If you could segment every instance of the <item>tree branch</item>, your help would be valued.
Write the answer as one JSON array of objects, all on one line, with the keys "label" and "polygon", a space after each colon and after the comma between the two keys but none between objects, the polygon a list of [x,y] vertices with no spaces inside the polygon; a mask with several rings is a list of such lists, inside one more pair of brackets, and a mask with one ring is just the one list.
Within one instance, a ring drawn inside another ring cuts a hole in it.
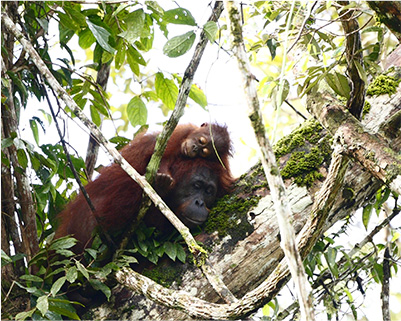
[{"label": "tree branch", "polygon": [[[332,133],[341,133],[344,146],[348,155],[356,160],[374,176],[390,187],[389,188],[399,194],[401,193],[401,161],[379,134],[371,134],[365,130],[364,126],[346,110],[332,97],[328,93],[318,96],[316,95],[308,97],[308,109],[319,121],[323,125]],[[401,92],[399,91],[396,95],[401,96]]]},{"label": "tree branch", "polygon": [[301,308],[301,318],[304,320],[314,320],[314,315],[313,306],[311,298],[311,289],[307,280],[302,260],[298,252],[294,230],[290,221],[289,216],[292,212],[289,205],[286,190],[276,160],[272,147],[266,135],[262,114],[260,108],[255,82],[255,78],[251,72],[248,58],[245,52],[239,13],[239,8],[237,2],[225,1],[225,5],[230,23],[230,31],[233,51],[237,59],[238,65],[243,81],[245,94],[249,112],[249,116],[262,154],[261,162],[269,185],[271,194],[275,207],[281,235],[281,245],[283,249],[295,283]]},{"label": "tree branch", "polygon": [[[346,37],[346,55],[348,64],[347,69],[351,91],[350,93],[350,97],[347,102],[347,108],[350,112],[353,115],[358,119],[360,119],[365,99],[365,80],[362,79],[361,74],[363,71],[363,55],[359,30],[359,26],[358,22],[354,16],[354,11],[346,9],[346,11],[338,9],[339,15],[343,15],[343,19],[341,21]],[[349,1],[338,1],[338,3],[344,6],[349,5]]]},{"label": "tree branch", "polygon": [[[36,219],[36,209],[33,198],[31,187],[26,170],[19,163],[16,146],[13,143],[8,149],[9,159],[14,169],[13,174],[16,180],[16,188],[18,192],[19,203],[21,208],[22,220],[19,218],[20,222],[19,226],[14,218],[15,210],[14,201],[10,204],[12,212],[9,217],[11,222],[15,223],[12,229],[14,231],[13,236],[17,250],[21,250],[21,253],[26,253],[29,261],[38,251],[39,247]],[[18,121],[16,109],[14,103],[12,86],[10,80],[10,84],[6,89],[9,93],[9,98],[2,106],[2,133],[6,138],[17,137],[18,125]],[[19,232],[21,233],[22,241],[22,246],[20,249]],[[2,67],[5,66],[3,59],[1,59]],[[14,194],[12,195],[8,194],[9,197],[14,198]],[[12,183],[11,177],[8,177],[10,183]],[[2,68],[2,72],[6,70]]]},{"label": "tree branch", "polygon": [[[93,175],[98,156],[99,149],[99,145],[95,139],[90,134],[89,138],[86,156],[85,162],[88,180],[91,180]],[[110,63],[102,63],[98,71],[96,80],[96,84],[101,87],[104,92],[107,88],[107,82],[109,77],[110,71]],[[101,119],[103,120],[103,115],[101,115]]]},{"label": "tree branch", "polygon": [[377,21],[379,21],[387,26],[401,43],[401,5],[400,1],[366,1],[369,7],[375,11],[377,16]]},{"label": "tree branch", "polygon": [[382,290],[381,294],[382,304],[382,311],[383,321],[391,321],[390,312],[389,302],[390,298],[390,279],[391,275],[390,266],[390,261],[391,259],[390,254],[389,247],[386,247],[384,254],[383,263],[383,273]]}]

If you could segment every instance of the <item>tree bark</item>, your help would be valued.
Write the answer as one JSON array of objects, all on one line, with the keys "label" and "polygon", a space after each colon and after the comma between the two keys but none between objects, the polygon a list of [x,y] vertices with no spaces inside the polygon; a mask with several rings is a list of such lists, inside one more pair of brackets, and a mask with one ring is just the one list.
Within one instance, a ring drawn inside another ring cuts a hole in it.
[{"label": "tree bark", "polygon": [[[19,165],[17,154],[17,148],[13,144],[7,148],[6,153],[10,164],[6,168],[2,162],[2,180],[4,183],[4,189],[2,185],[2,209],[6,209],[5,214],[10,225],[11,236],[19,253],[25,253],[29,261],[37,252],[39,248],[36,221],[36,210],[32,194],[31,186],[27,176],[26,170]],[[2,103],[1,113],[2,121],[2,138],[18,137],[18,120],[16,107],[14,101],[13,84],[6,72],[13,67],[13,63],[14,37],[9,33],[4,33],[5,42],[4,46],[9,55],[2,55],[1,63],[2,77],[9,80],[9,84],[6,89],[8,92],[9,97],[5,103]],[[17,12],[17,2],[9,2],[2,10],[9,11],[14,20],[14,16]],[[20,207],[20,219],[18,227],[15,217],[16,209],[15,207],[14,192],[16,193]],[[22,245],[19,239],[18,229],[21,234],[22,240]],[[14,182],[15,178],[16,186],[14,191]]]}]

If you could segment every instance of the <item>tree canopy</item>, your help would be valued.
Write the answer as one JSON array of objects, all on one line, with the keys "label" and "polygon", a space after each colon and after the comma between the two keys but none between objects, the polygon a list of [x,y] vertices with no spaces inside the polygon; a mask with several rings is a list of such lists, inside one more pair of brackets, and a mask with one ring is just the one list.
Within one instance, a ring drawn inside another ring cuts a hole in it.
[{"label": "tree canopy", "polygon": [[[86,1],[1,2],[2,56],[1,66],[2,86],[2,233],[2,319],[73,319],[170,318],[239,319],[249,316],[265,320],[285,320],[299,315],[304,320],[328,320],[344,318],[359,320],[400,318],[400,290],[395,285],[400,279],[400,226],[401,158],[401,46],[401,4],[395,1],[335,2],[258,1],[250,3],[198,1],[194,2],[120,1]],[[179,231],[160,241],[154,228],[134,225],[132,237],[112,256],[109,244],[99,234],[84,254],[88,266],[71,250],[77,241],[71,236],[53,240],[58,214],[77,193],[85,193],[85,186],[110,159],[120,164],[156,205],[163,202],[151,186],[170,135],[180,120],[200,123],[211,120],[228,125],[236,148],[232,163],[239,177],[231,194],[223,197],[211,211],[207,223],[190,234],[169,209],[162,211]],[[162,128],[145,176],[141,176],[117,152],[139,132]],[[78,288],[102,298],[95,303],[78,303],[67,294]],[[154,264],[141,274],[134,272],[138,258]],[[99,151],[99,146],[109,154],[107,161]]]}]

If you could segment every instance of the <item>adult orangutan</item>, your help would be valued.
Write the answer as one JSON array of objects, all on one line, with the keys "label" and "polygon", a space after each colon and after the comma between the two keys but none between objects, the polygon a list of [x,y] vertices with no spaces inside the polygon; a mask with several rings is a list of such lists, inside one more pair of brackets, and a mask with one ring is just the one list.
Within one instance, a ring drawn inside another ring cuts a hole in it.
[{"label": "adult orangutan", "polygon": [[[233,180],[229,166],[228,159],[231,155],[231,141],[226,127],[216,124],[204,124],[199,127],[191,124],[177,126],[169,140],[154,183],[154,187],[167,204],[186,226],[191,227],[204,223],[208,216],[209,210],[216,198],[226,193],[232,184]],[[87,184],[85,188],[95,208],[95,214],[91,210],[81,192],[59,215],[60,224],[56,232],[56,238],[71,234],[79,241],[73,250],[77,253],[81,253],[91,242],[94,229],[98,225],[110,235],[124,231],[137,216],[143,193],[139,185],[117,164],[113,164],[101,170],[99,177]],[[120,154],[143,176],[148,163],[152,155],[158,133],[144,133],[138,135],[126,146],[122,150]],[[162,232],[171,229],[171,225],[168,221],[153,205],[146,215],[144,220],[147,225],[156,227]]]}]

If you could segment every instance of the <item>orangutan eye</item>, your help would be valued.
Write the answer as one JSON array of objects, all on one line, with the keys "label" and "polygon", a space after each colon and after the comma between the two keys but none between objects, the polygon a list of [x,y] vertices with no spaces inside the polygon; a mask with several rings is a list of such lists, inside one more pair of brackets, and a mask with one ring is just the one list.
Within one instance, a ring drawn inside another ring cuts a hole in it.
[{"label": "orangutan eye", "polygon": [[199,139],[200,144],[205,145],[207,143],[207,139],[205,137],[201,136]]},{"label": "orangutan eye", "polygon": [[210,154],[210,150],[208,148],[204,148],[203,147],[202,152],[204,156],[208,156]]}]

